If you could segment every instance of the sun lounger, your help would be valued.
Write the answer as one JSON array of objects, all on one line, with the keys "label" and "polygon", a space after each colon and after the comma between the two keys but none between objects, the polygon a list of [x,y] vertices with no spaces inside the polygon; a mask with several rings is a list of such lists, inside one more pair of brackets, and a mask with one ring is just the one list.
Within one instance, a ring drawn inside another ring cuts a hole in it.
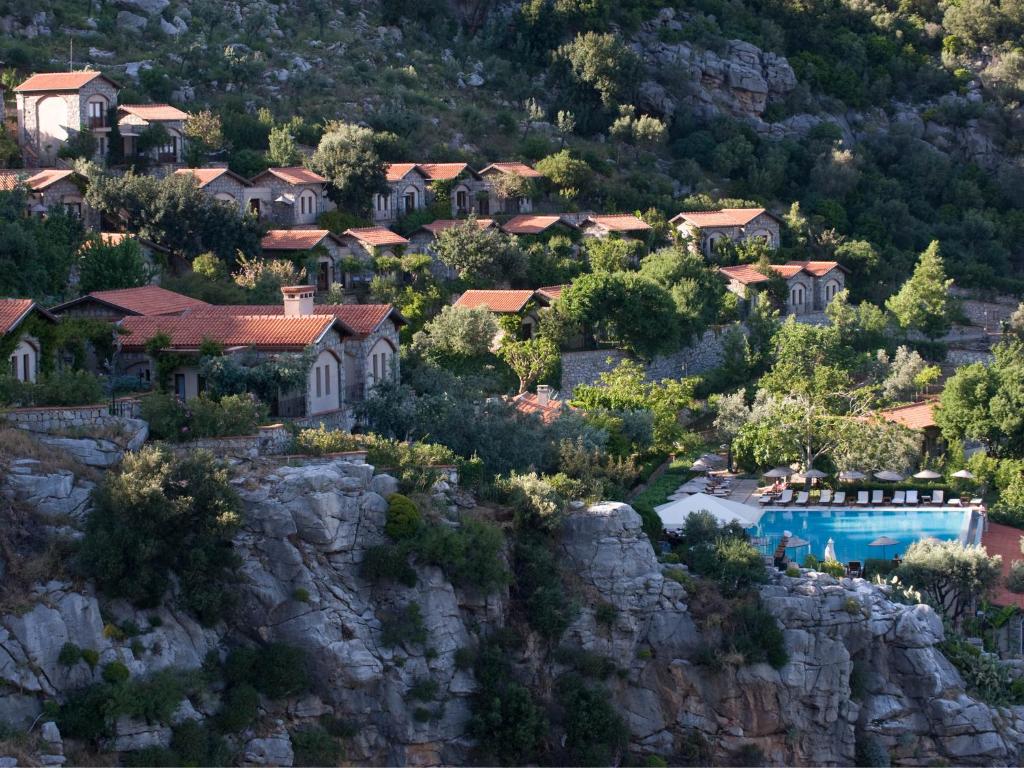
[{"label": "sun lounger", "polygon": [[800,491],[797,495],[795,503],[798,505],[806,505],[809,500],[809,493],[806,491]]},{"label": "sun lounger", "polygon": [[963,506],[960,497],[950,499],[947,503],[947,506],[959,507]]},{"label": "sun lounger", "polygon": [[917,490],[908,490],[906,493],[906,503],[909,505],[917,505],[920,503]]},{"label": "sun lounger", "polygon": [[822,489],[820,493],[819,499],[819,503],[824,504],[830,504],[832,501],[832,491],[828,489]]},{"label": "sun lounger", "polygon": [[771,503],[774,499],[773,495],[767,494],[762,494],[758,499],[758,504],[765,505]]},{"label": "sun lounger", "polygon": [[983,499],[979,497],[975,497],[970,500],[969,504],[972,506],[979,506],[983,504]]},{"label": "sun lounger", "polygon": [[785,489],[779,497],[778,502],[781,505],[787,505],[791,503],[793,498],[793,493],[791,489]]},{"label": "sun lounger", "polygon": [[858,505],[868,505],[869,501],[869,495],[867,491],[858,491],[858,495],[856,503]]},{"label": "sun lounger", "polygon": [[944,502],[944,490],[935,490],[932,494],[930,499],[930,503],[934,505],[942,505]]},{"label": "sun lounger", "polygon": [[871,505],[881,505],[883,502],[883,490],[873,490],[871,493]]},{"label": "sun lounger", "polygon": [[895,491],[892,500],[892,505],[902,505],[906,503],[906,492],[902,490],[898,490],[900,491]]},{"label": "sun lounger", "polygon": [[832,501],[833,505],[842,505],[846,503],[846,491],[836,491],[833,496]]}]

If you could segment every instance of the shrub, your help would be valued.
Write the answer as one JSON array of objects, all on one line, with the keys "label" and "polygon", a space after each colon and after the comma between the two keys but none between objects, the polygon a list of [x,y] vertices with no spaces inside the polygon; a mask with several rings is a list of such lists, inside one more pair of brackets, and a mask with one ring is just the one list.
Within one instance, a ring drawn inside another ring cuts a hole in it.
[{"label": "shrub", "polygon": [[225,665],[225,679],[234,684],[250,684],[258,691],[271,699],[279,699],[300,693],[308,689],[310,683],[305,651],[295,646],[279,642],[275,642],[255,648],[236,648],[230,654]]},{"label": "shrub", "polygon": [[1009,573],[1006,578],[1006,583],[1007,587],[1011,592],[1018,593],[1024,593],[1024,561],[1020,560],[1014,560],[1011,564]]},{"label": "shrub", "polygon": [[594,617],[596,622],[609,627],[613,625],[618,615],[618,608],[613,604],[606,602],[602,602],[594,609]]},{"label": "shrub", "polygon": [[95,668],[99,660],[99,652],[94,649],[82,649],[81,653],[81,657],[91,668]]},{"label": "shrub", "polygon": [[158,768],[167,767],[172,768],[183,764],[181,759],[177,753],[170,749],[158,746],[150,746],[123,754],[123,764],[129,768]]},{"label": "shrub", "polygon": [[64,666],[70,667],[82,660],[82,649],[76,644],[68,642],[63,645],[58,656],[58,663]]},{"label": "shrub", "polygon": [[800,577],[801,573],[800,568],[794,565],[790,565],[786,570],[785,574],[789,577]]},{"label": "shrub", "polygon": [[604,689],[588,687],[577,675],[567,674],[558,681],[557,696],[563,711],[563,725],[565,732],[565,763],[571,765],[610,765],[615,763],[618,752],[627,744],[628,731],[622,719],[610,704],[610,698]]},{"label": "shrub", "polygon": [[292,599],[296,601],[296,602],[309,603],[311,599],[311,596],[308,590],[300,587],[295,589],[292,594]]},{"label": "shrub", "polygon": [[760,552],[744,538],[724,537],[715,541],[713,546],[704,544],[693,550],[691,556],[693,569],[698,573],[714,579],[726,595],[735,595],[750,588],[754,584],[764,582],[767,578],[763,558]]},{"label": "shrub", "polygon": [[577,608],[566,592],[556,562],[545,537],[539,534],[524,534],[520,535],[515,550],[516,576],[514,587],[516,595],[525,605],[527,619],[531,627],[548,641],[559,639],[575,616]]},{"label": "shrub", "polygon": [[555,650],[555,660],[560,663],[572,668],[582,676],[598,679],[605,679],[617,671],[618,667],[613,660],[601,654],[583,649],[566,647],[562,646]]},{"label": "shrub", "polygon": [[751,664],[766,662],[776,669],[780,668],[788,662],[788,655],[785,648],[784,636],[774,616],[758,605],[746,605],[738,608],[728,619],[729,630],[726,634],[735,650],[742,654],[746,663]]},{"label": "shrub", "polygon": [[861,602],[854,598],[850,597],[845,600],[843,606],[844,611],[851,615],[863,615],[865,610],[865,609]]},{"label": "shrub", "polygon": [[112,684],[116,684],[124,682],[128,680],[130,676],[128,668],[121,662],[114,661],[105,665],[102,671],[102,677],[105,682]]},{"label": "shrub", "polygon": [[194,721],[186,720],[172,730],[171,748],[178,758],[177,765],[194,766],[207,766],[228,765],[230,756],[227,747],[220,737],[204,724]]},{"label": "shrub", "polygon": [[142,398],[141,416],[149,422],[152,436],[158,439],[180,441],[211,437],[250,435],[266,420],[268,408],[251,394],[226,395],[218,401],[202,395],[183,404],[176,396],[163,393],[154,393]]},{"label": "shrub", "polygon": [[338,765],[344,753],[344,749],[338,738],[319,726],[307,726],[291,730],[290,735],[294,752],[293,765],[297,767],[302,766],[325,766]]},{"label": "shrub", "polygon": [[817,569],[821,572],[839,578],[845,577],[846,572],[846,567],[840,562],[832,560],[824,560],[818,564]]},{"label": "shrub", "polygon": [[454,529],[436,525],[428,526],[420,531],[420,535],[412,547],[418,559],[424,563],[439,566],[454,585],[462,587],[471,587],[483,592],[488,593],[508,583],[509,577],[504,558],[504,536],[500,528],[493,524],[467,518],[459,527]]},{"label": "shrub", "polygon": [[855,762],[857,766],[863,766],[867,768],[889,768],[891,760],[887,749],[877,736],[859,730],[855,735]]},{"label": "shrub", "polygon": [[381,621],[381,644],[392,648],[408,644],[412,645],[417,644],[422,645],[428,637],[420,607],[417,603],[410,603],[398,610],[387,613]]},{"label": "shrub", "polygon": [[413,713],[413,719],[417,722],[422,723],[429,722],[433,716],[432,711],[424,707],[417,707]]},{"label": "shrub", "polygon": [[439,685],[436,680],[429,678],[418,678],[413,683],[409,690],[408,695],[411,699],[425,702],[435,699],[439,690]]},{"label": "shrub", "polygon": [[95,578],[108,597],[125,598],[142,607],[156,607],[170,587],[172,574],[178,578],[181,603],[207,624],[223,619],[233,605],[234,593],[228,586],[238,566],[238,559],[231,547],[231,537],[237,524],[240,501],[225,471],[208,452],[198,451],[180,459],[153,448],[146,448],[125,457],[120,473],[108,475],[93,494],[94,507],[88,519],[78,561],[85,574]]},{"label": "shrub", "polygon": [[242,731],[256,720],[259,695],[253,686],[246,684],[230,687],[225,695],[220,711],[217,717],[219,726],[225,733],[234,733]]},{"label": "shrub", "polygon": [[417,574],[408,561],[408,552],[405,547],[384,544],[371,547],[365,552],[360,571],[362,576],[370,581],[377,582],[385,580],[393,580],[410,587],[415,586],[417,582]]},{"label": "shrub", "polygon": [[102,385],[97,377],[85,371],[60,371],[40,376],[34,388],[34,401],[37,406],[69,406],[94,404],[104,402],[105,397]]},{"label": "shrub", "polygon": [[393,493],[388,498],[389,508],[388,506],[385,528],[385,533],[394,540],[399,541],[406,539],[410,539],[416,535],[422,523],[422,517],[419,510],[411,499],[399,493]]}]

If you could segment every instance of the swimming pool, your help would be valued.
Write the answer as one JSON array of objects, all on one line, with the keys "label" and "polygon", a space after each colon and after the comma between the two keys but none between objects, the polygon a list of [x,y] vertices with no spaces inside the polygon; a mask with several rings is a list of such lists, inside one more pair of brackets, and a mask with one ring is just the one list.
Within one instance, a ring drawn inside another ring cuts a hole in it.
[{"label": "swimming pool", "polygon": [[[932,537],[942,540],[955,540],[966,530],[971,512],[960,509],[943,510],[913,509],[827,510],[778,509],[765,512],[756,526],[748,529],[752,536],[767,539],[760,548],[771,554],[785,530],[808,541],[811,545],[787,550],[791,559],[800,563],[809,551],[821,559],[829,537],[834,539],[837,559],[842,562],[885,557],[890,558],[897,554],[903,554],[911,543],[921,538]],[[867,546],[870,542],[883,535],[896,540],[900,543],[883,548]]]}]

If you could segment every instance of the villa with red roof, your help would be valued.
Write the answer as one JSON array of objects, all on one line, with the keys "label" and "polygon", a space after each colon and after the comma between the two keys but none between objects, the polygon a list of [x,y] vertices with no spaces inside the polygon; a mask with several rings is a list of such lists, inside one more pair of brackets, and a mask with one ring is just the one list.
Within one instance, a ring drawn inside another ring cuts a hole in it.
[{"label": "villa with red roof", "polygon": [[86,204],[84,198],[85,178],[74,170],[50,168],[33,172],[22,170],[0,170],[0,190],[8,191],[22,186],[28,193],[28,211],[30,215],[44,216],[54,210],[62,210],[81,219],[87,228],[98,226],[99,218],[93,209]]},{"label": "villa with red roof", "polygon": [[240,215],[246,212],[250,205],[252,184],[243,177],[231,171],[226,167],[204,167],[200,168],[180,168],[176,170],[175,174],[194,178],[199,188],[215,199],[231,205],[238,210]]},{"label": "villa with red roof", "polygon": [[35,382],[38,376],[40,363],[43,352],[39,339],[22,330],[26,321],[32,316],[36,316],[47,322],[57,322],[53,316],[29,299],[0,299],[0,336],[7,340],[16,335],[20,334],[14,347],[9,355],[8,372],[16,379],[23,382]]},{"label": "villa with red roof", "polygon": [[579,224],[579,228],[585,237],[603,237],[614,236],[634,238],[645,238],[651,231],[651,226],[638,217],[632,214],[616,214],[604,215],[592,214],[585,217]]},{"label": "villa with red roof", "polygon": [[60,150],[74,135],[84,131],[90,132],[96,140],[95,160],[105,162],[111,128],[110,112],[116,105],[120,85],[98,71],[81,71],[37,74],[30,77],[15,88],[17,105],[18,141],[25,153],[26,165],[55,166]]},{"label": "villa with red roof", "polygon": [[[184,130],[185,122],[189,116],[186,112],[167,104],[150,104],[128,105],[121,104],[117,108],[118,128],[123,140],[124,158],[145,157],[157,164],[178,164],[183,162],[186,140]],[[163,144],[149,147],[139,145],[145,141],[147,130],[162,130],[167,136]]]},{"label": "villa with red roof", "polygon": [[335,208],[326,195],[327,179],[303,166],[269,168],[251,179],[252,188],[249,195],[249,209],[258,216],[269,220],[283,227],[295,227],[314,224],[321,213]]},{"label": "villa with red roof", "polygon": [[[845,286],[846,268],[834,261],[794,261],[779,265],[772,265],[772,270],[786,281],[787,291],[784,315],[805,315],[823,312],[830,302]],[[769,277],[757,269],[756,265],[745,264],[719,268],[719,272],[727,281],[727,289],[746,302],[748,310],[757,299],[759,288],[769,281]]]},{"label": "villa with red roof", "polygon": [[425,207],[428,203],[429,190],[428,186],[430,179],[419,164],[407,162],[389,164],[386,169],[387,192],[375,194],[371,208],[372,219],[374,223],[387,224]]},{"label": "villa with red roof", "polygon": [[545,234],[556,231],[567,233],[573,230],[574,226],[558,214],[525,214],[515,216],[501,225],[501,229],[507,234],[521,236],[533,236]]},{"label": "villa with red roof", "polygon": [[[535,291],[527,289],[493,290],[470,289],[464,292],[452,305],[457,308],[468,309],[484,308],[497,315],[518,315],[521,319],[520,336],[525,339],[532,338],[540,319],[538,310],[551,304],[557,297],[543,289]],[[495,341],[500,341],[501,331]]]},{"label": "villa with red roof", "polygon": [[701,252],[708,258],[713,255],[718,244],[724,242],[739,243],[759,238],[764,240],[769,248],[776,249],[780,244],[780,221],[775,215],[763,208],[727,208],[718,210],[680,213],[670,220],[682,237],[692,239],[698,243]]},{"label": "villa with red roof", "polygon": [[350,289],[355,276],[342,268],[343,260],[354,255],[344,239],[325,229],[280,229],[270,231],[261,239],[261,249],[267,257],[278,257],[289,256],[297,252],[315,251],[317,262],[315,284],[318,292],[326,292],[337,282]]},{"label": "villa with red roof", "polygon": [[205,302],[153,285],[149,285],[135,288],[96,291],[52,307],[49,312],[56,317],[80,317],[114,321],[118,321],[128,316],[157,316],[180,315],[187,311],[209,306]]},{"label": "villa with red roof", "polygon": [[457,276],[457,272],[439,260],[434,252],[433,245],[437,238],[441,233],[454,227],[472,222],[480,229],[493,229],[498,227],[497,223],[494,219],[471,217],[467,219],[439,219],[423,226],[409,235],[410,244],[409,248],[415,252],[428,254],[432,257],[431,270],[437,278],[444,280],[454,280]]}]

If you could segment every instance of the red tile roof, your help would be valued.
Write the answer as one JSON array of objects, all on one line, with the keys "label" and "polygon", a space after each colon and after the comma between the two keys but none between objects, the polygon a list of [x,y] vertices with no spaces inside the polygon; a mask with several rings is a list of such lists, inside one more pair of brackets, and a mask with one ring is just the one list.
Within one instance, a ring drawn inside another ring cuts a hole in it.
[{"label": "red tile roof", "polygon": [[392,163],[387,166],[386,173],[387,182],[396,182],[401,180],[412,171],[416,171],[425,176],[425,174],[416,163]]},{"label": "red tile roof", "polygon": [[326,229],[295,229],[293,230],[271,230],[261,239],[261,249],[266,250],[280,250],[297,251],[313,249],[325,239],[332,236],[330,231]]},{"label": "red tile roof", "polygon": [[564,408],[571,407],[562,401],[553,399],[549,399],[546,405],[541,405],[536,394],[527,392],[512,397],[512,406],[522,413],[538,415],[544,423],[549,424],[556,420],[563,412]]},{"label": "red tile roof", "polygon": [[569,286],[563,285],[557,285],[553,286],[547,286],[536,289],[536,293],[550,301],[554,301],[560,298],[564,289]]},{"label": "red tile roof", "polygon": [[1010,573],[1012,561],[1022,559],[1021,550],[1021,541],[1022,533],[1020,529],[988,521],[982,537],[982,546],[989,556],[1002,555],[1002,577],[993,590],[993,603],[1000,606],[1007,606],[1014,605],[1024,610],[1024,594],[1012,593],[1005,585],[1006,578]]},{"label": "red tile roof", "polygon": [[543,175],[530,166],[520,162],[495,162],[480,170],[480,174],[485,174],[490,171],[494,170],[504,173],[511,173],[526,178],[541,178]]},{"label": "red tile roof", "polygon": [[671,222],[683,221],[697,227],[743,227],[758,216],[766,212],[765,208],[727,208],[713,211],[705,211],[683,212],[672,218]]},{"label": "red tile roof", "polygon": [[467,163],[457,162],[451,162],[447,163],[420,163],[419,167],[429,180],[450,180],[456,178],[463,173],[469,168]]},{"label": "red tile roof", "polygon": [[804,271],[819,277],[823,276],[835,268],[844,269],[837,261],[807,261],[803,263]]},{"label": "red tile roof", "polygon": [[182,168],[175,171],[176,175],[190,175],[195,178],[199,187],[201,188],[227,174],[244,186],[251,186],[249,181],[225,167],[208,167],[206,168]]},{"label": "red tile roof", "polygon": [[617,232],[646,231],[651,229],[651,226],[636,216],[631,214],[615,214],[613,215],[590,215],[584,222],[592,222],[610,231]]},{"label": "red tile roof", "polygon": [[192,308],[209,306],[205,302],[153,285],[134,288],[93,292],[82,298],[92,298],[138,315],[173,315]]},{"label": "red tile roof", "polygon": [[454,304],[455,307],[470,309],[484,307],[495,313],[519,313],[533,297],[534,292],[530,290],[478,290],[474,289],[465,291]]},{"label": "red tile roof", "polygon": [[516,216],[506,222],[501,227],[506,233],[518,235],[532,235],[541,233],[562,221],[561,216],[557,215],[540,215],[526,214]]},{"label": "red tile roof", "polygon": [[936,426],[934,418],[935,401],[925,401],[879,411],[878,415],[884,420],[902,425],[913,430],[920,430]]},{"label": "red tile roof", "polygon": [[735,265],[737,266],[724,267],[720,268],[719,272],[724,275],[745,285],[750,285],[768,281],[769,277],[761,273],[753,265]]},{"label": "red tile roof", "polygon": [[[318,304],[313,307],[316,315],[332,315],[356,336],[364,336],[372,333],[386,319],[390,317],[400,325],[405,325],[406,321],[391,304]],[[264,315],[281,316],[284,312],[283,303],[269,305],[211,305],[191,311],[189,316]]]},{"label": "red tile roof", "polygon": [[469,221],[475,221],[479,229],[486,229],[495,225],[495,220],[487,218],[482,219],[439,219],[422,226],[421,228],[429,231],[435,235],[443,231],[459,225],[465,224]]},{"label": "red tile roof", "polygon": [[300,350],[318,341],[337,322],[333,315],[309,315],[294,317],[279,315],[210,315],[198,313],[184,316],[146,317],[126,317],[120,324],[129,334],[120,336],[121,348],[127,351],[142,351],[147,341],[162,332],[170,338],[170,348],[184,351],[198,349],[204,340],[210,340],[228,347],[254,347],[269,350]]},{"label": "red tile roof", "polygon": [[343,233],[352,237],[365,244],[372,246],[405,245],[409,243],[407,239],[399,235],[384,227],[365,227],[361,228],[350,228]]},{"label": "red tile roof", "polygon": [[57,182],[76,175],[76,171],[65,169],[49,169],[38,172],[25,180],[25,184],[34,191],[42,190]]},{"label": "red tile roof", "polygon": [[772,270],[786,279],[788,279],[804,271],[802,263],[787,263],[780,265],[771,265]]},{"label": "red tile roof", "polygon": [[18,187],[27,176],[23,171],[15,170],[0,170],[0,191],[11,191]]},{"label": "red tile roof", "polygon": [[21,322],[32,310],[35,305],[31,299],[0,299],[0,335],[7,334],[16,328]]},{"label": "red tile roof", "polygon": [[326,183],[327,179],[323,177],[311,170],[302,166],[269,168],[254,178],[259,178],[268,173],[288,183],[297,185],[304,184],[319,184]]},{"label": "red tile roof", "polygon": [[147,121],[166,121],[187,120],[189,115],[183,111],[177,108],[167,104],[152,104],[132,105],[120,104],[117,109]]},{"label": "red tile roof", "polygon": [[[785,279],[789,279],[802,272],[818,277],[823,276],[833,269],[845,269],[835,261],[815,261],[813,262],[790,262],[780,265],[771,265],[772,270]],[[755,266],[747,264],[720,268],[719,272],[745,285],[751,285],[767,281],[768,277],[757,270]]]},{"label": "red tile roof", "polygon": [[108,78],[98,71],[84,71],[78,72],[43,73],[33,75],[14,89],[17,92],[60,91],[77,90],[101,76],[116,87],[121,88],[118,84]]}]

